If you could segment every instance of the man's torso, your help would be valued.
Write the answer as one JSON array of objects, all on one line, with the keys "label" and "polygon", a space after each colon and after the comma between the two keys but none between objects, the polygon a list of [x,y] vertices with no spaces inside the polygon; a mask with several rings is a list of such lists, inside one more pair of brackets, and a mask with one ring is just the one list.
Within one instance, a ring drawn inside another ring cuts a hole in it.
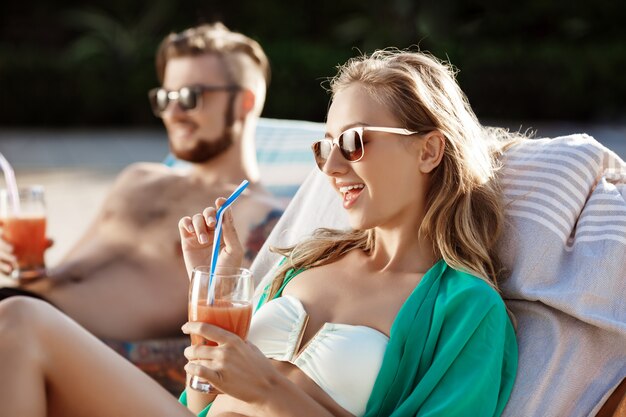
[{"label": "man's torso", "polygon": [[[208,186],[198,180],[156,164],[138,164],[127,169],[120,175],[93,224],[84,237],[56,268],[51,269],[49,279],[28,287],[44,296],[99,337],[122,340],[133,340],[169,336],[179,334],[179,328],[186,320],[188,282],[183,261],[177,224],[181,217],[201,212],[206,206],[213,205],[216,198],[229,195],[237,185],[227,184]],[[281,212],[270,196],[258,186],[252,186],[232,208],[239,236],[247,251],[244,265],[249,265]]]}]

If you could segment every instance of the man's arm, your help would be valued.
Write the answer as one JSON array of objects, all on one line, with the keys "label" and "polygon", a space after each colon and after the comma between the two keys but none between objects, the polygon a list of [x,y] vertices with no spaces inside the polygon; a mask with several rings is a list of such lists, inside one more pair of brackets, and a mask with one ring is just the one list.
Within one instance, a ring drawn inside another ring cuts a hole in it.
[{"label": "man's arm", "polygon": [[[73,260],[76,254],[87,248],[93,243],[95,239],[102,236],[101,228],[105,225],[107,215],[115,210],[117,205],[124,195],[133,192],[133,189],[138,187],[138,184],[154,171],[154,164],[150,163],[137,163],[129,166],[122,171],[116,178],[104,199],[103,203],[98,210],[85,230],[69,251],[64,254],[61,260],[50,273],[51,278],[61,280],[72,277],[66,272],[73,267]],[[99,264],[109,259],[111,254],[102,253],[101,260],[92,252],[89,258],[89,263]],[[81,257],[81,262],[84,263],[85,259]]]}]

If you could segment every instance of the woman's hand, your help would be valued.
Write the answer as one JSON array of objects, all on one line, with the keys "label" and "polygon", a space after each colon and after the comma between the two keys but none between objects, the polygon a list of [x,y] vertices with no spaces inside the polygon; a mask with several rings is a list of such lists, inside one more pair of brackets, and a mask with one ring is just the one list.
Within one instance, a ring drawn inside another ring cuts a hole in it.
[{"label": "woman's hand", "polygon": [[[215,229],[217,221],[216,212],[227,199],[220,197],[215,202],[215,207],[207,207],[203,211],[192,216],[183,217],[178,223],[181,240],[181,246],[186,267],[190,280],[194,268],[203,265],[210,265]],[[219,253],[218,266],[241,267],[244,251],[236,231],[231,210],[227,209],[223,216],[221,248]]]},{"label": "woman's hand", "polygon": [[275,369],[270,362],[256,346],[243,340],[237,335],[210,324],[199,322],[188,322],[181,328],[185,334],[195,334],[217,343],[217,346],[193,345],[185,349],[185,356],[190,362],[184,367],[187,373],[207,380],[220,391],[250,404],[259,404],[266,400],[266,394],[273,386],[275,381],[282,377]]}]

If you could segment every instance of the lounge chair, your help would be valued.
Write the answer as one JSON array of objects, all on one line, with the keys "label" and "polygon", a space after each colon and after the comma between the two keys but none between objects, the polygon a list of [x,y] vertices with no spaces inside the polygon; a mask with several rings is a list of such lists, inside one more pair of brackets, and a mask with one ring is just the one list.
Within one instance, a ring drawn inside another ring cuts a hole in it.
[{"label": "lounge chair", "polygon": [[[595,416],[609,396],[626,376],[626,201],[626,164],[616,155],[585,134],[552,139],[531,140],[509,150],[501,177],[507,203],[507,227],[500,243],[502,257],[511,274],[501,285],[502,292],[517,320],[520,360],[517,379],[504,416]],[[347,228],[347,219],[338,199],[314,165],[309,149],[310,142],[325,131],[322,124],[294,121],[262,120],[257,134],[257,147],[264,183],[287,202],[295,190],[303,183],[252,265],[253,272],[262,289],[271,278],[273,270],[280,259],[268,247],[293,244],[319,227]],[[125,346],[134,362],[154,375],[173,392],[178,393],[184,382],[182,349],[189,343],[185,337],[169,341],[151,341]]]},{"label": "lounge chair", "polygon": [[[517,332],[520,352],[518,374],[511,397],[503,415],[528,417],[595,416],[609,396],[626,376],[626,164],[615,154],[587,135],[573,135],[552,139],[531,140],[508,150],[501,178],[507,202],[506,215],[508,223],[500,244],[502,259],[512,274],[501,284],[503,295],[518,322]],[[347,228],[347,221],[338,199],[322,174],[314,169],[302,186],[256,258],[252,268],[257,277],[263,277],[259,287],[264,288],[280,258],[269,251],[269,245],[285,246],[295,243],[318,227]]]}]

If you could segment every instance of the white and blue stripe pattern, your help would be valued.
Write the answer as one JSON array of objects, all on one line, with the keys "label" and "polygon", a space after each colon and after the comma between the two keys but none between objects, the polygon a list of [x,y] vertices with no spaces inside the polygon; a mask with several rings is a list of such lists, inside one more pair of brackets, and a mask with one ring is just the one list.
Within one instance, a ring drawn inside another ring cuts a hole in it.
[{"label": "white and blue stripe pattern", "polygon": [[292,120],[268,119],[264,118],[259,121],[256,133],[257,156],[262,182],[275,196],[291,199],[311,170],[316,167],[310,145],[316,140],[323,138],[325,133],[325,125],[320,123]]},{"label": "white and blue stripe pattern", "polygon": [[626,209],[623,193],[626,186],[626,164],[616,155],[602,146],[591,137],[584,135],[574,135],[552,139],[541,139],[525,142],[509,150],[502,175],[502,182],[507,202],[507,212],[509,216],[527,219],[540,224],[558,236],[559,240],[570,247],[576,242],[595,240],[610,239],[626,245]]}]

